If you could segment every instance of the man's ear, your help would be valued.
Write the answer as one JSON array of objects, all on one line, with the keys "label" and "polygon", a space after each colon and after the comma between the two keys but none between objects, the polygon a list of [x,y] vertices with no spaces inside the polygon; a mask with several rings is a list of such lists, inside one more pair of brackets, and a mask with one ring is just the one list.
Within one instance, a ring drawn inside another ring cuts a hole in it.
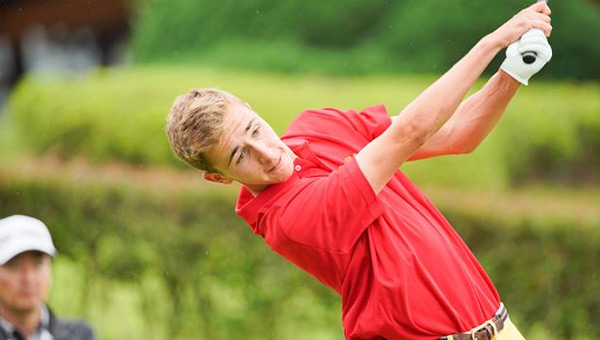
[{"label": "man's ear", "polygon": [[203,173],[203,178],[207,181],[224,184],[230,184],[232,181],[232,179],[226,177],[220,174],[216,173],[208,172]]}]

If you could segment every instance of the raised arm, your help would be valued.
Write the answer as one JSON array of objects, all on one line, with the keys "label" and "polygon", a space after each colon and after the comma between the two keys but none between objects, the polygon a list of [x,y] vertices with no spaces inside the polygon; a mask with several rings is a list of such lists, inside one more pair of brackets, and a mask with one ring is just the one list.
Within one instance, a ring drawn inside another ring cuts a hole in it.
[{"label": "raised arm", "polygon": [[394,118],[389,128],[360,151],[356,157],[358,164],[375,193],[379,192],[385,185],[400,165],[407,160],[435,134],[448,120],[456,110],[469,89],[498,52],[520,37],[531,28],[541,28],[548,35],[551,29],[549,16],[550,10],[545,3],[538,3],[520,12],[495,31],[482,39],[459,61],[404,109],[398,117]]},{"label": "raised arm", "polygon": [[[485,139],[501,118],[509,103],[520,87],[520,83],[503,71],[498,71],[480,90],[461,103],[457,110],[438,132],[434,134],[431,138],[410,157],[409,161],[423,159],[443,155],[471,153]],[[397,119],[397,115],[391,119]]]}]

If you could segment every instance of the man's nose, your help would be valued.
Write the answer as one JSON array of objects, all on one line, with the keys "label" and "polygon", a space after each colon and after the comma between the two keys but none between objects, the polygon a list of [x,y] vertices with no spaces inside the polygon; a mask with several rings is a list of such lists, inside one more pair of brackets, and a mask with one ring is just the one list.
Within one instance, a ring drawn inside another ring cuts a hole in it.
[{"label": "man's nose", "polygon": [[37,268],[33,264],[25,262],[20,266],[19,270],[19,274],[21,278],[24,283],[30,282],[35,276],[37,272]]},{"label": "man's nose", "polygon": [[267,145],[262,144],[258,143],[253,144],[253,148],[256,153],[258,157],[259,162],[262,164],[266,164],[271,162],[273,157],[273,149]]}]

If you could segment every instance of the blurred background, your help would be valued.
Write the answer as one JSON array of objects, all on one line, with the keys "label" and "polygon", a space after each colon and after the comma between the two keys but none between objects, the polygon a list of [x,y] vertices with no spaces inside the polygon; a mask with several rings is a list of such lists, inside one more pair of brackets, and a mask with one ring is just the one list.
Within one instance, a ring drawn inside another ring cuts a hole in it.
[{"label": "blurred background", "polygon": [[[343,339],[339,298],[316,281],[278,257],[232,212],[238,187],[203,183],[199,173],[186,167],[171,154],[164,132],[165,117],[175,96],[195,87],[220,87],[245,99],[281,133],[300,110],[319,107],[362,108],[382,102],[395,115],[480,40],[531,2],[520,0],[351,0],[339,1],[301,0],[0,0],[0,215],[29,214],[48,223],[61,255],[54,262],[54,284],[49,303],[59,315],[89,320],[101,339]],[[552,60],[511,103],[503,120],[478,150],[470,155],[445,157],[406,164],[402,168],[432,199],[469,245],[494,281],[516,324],[529,339],[591,339],[600,336],[600,37],[600,0],[556,0],[549,3],[553,11]],[[477,90],[498,68],[504,56],[501,52],[473,90]]]}]

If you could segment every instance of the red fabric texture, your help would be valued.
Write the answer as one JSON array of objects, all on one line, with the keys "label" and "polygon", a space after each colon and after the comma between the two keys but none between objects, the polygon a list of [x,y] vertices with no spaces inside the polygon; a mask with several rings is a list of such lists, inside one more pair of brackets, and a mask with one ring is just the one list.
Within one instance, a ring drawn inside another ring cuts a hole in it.
[{"label": "red fabric texture", "polygon": [[353,156],[386,129],[392,123],[383,105],[368,107],[362,112],[327,109],[303,111],[289,127],[282,139],[297,155],[294,174],[286,182],[271,186],[255,197],[242,186],[235,211],[248,222],[254,232],[262,237],[270,248],[339,293],[342,298],[342,311],[345,336],[351,340],[374,339],[433,339],[450,334],[467,331],[491,318],[500,304],[498,293],[483,269],[467,246],[443,216],[402,172],[398,171],[379,194],[375,195]]}]

